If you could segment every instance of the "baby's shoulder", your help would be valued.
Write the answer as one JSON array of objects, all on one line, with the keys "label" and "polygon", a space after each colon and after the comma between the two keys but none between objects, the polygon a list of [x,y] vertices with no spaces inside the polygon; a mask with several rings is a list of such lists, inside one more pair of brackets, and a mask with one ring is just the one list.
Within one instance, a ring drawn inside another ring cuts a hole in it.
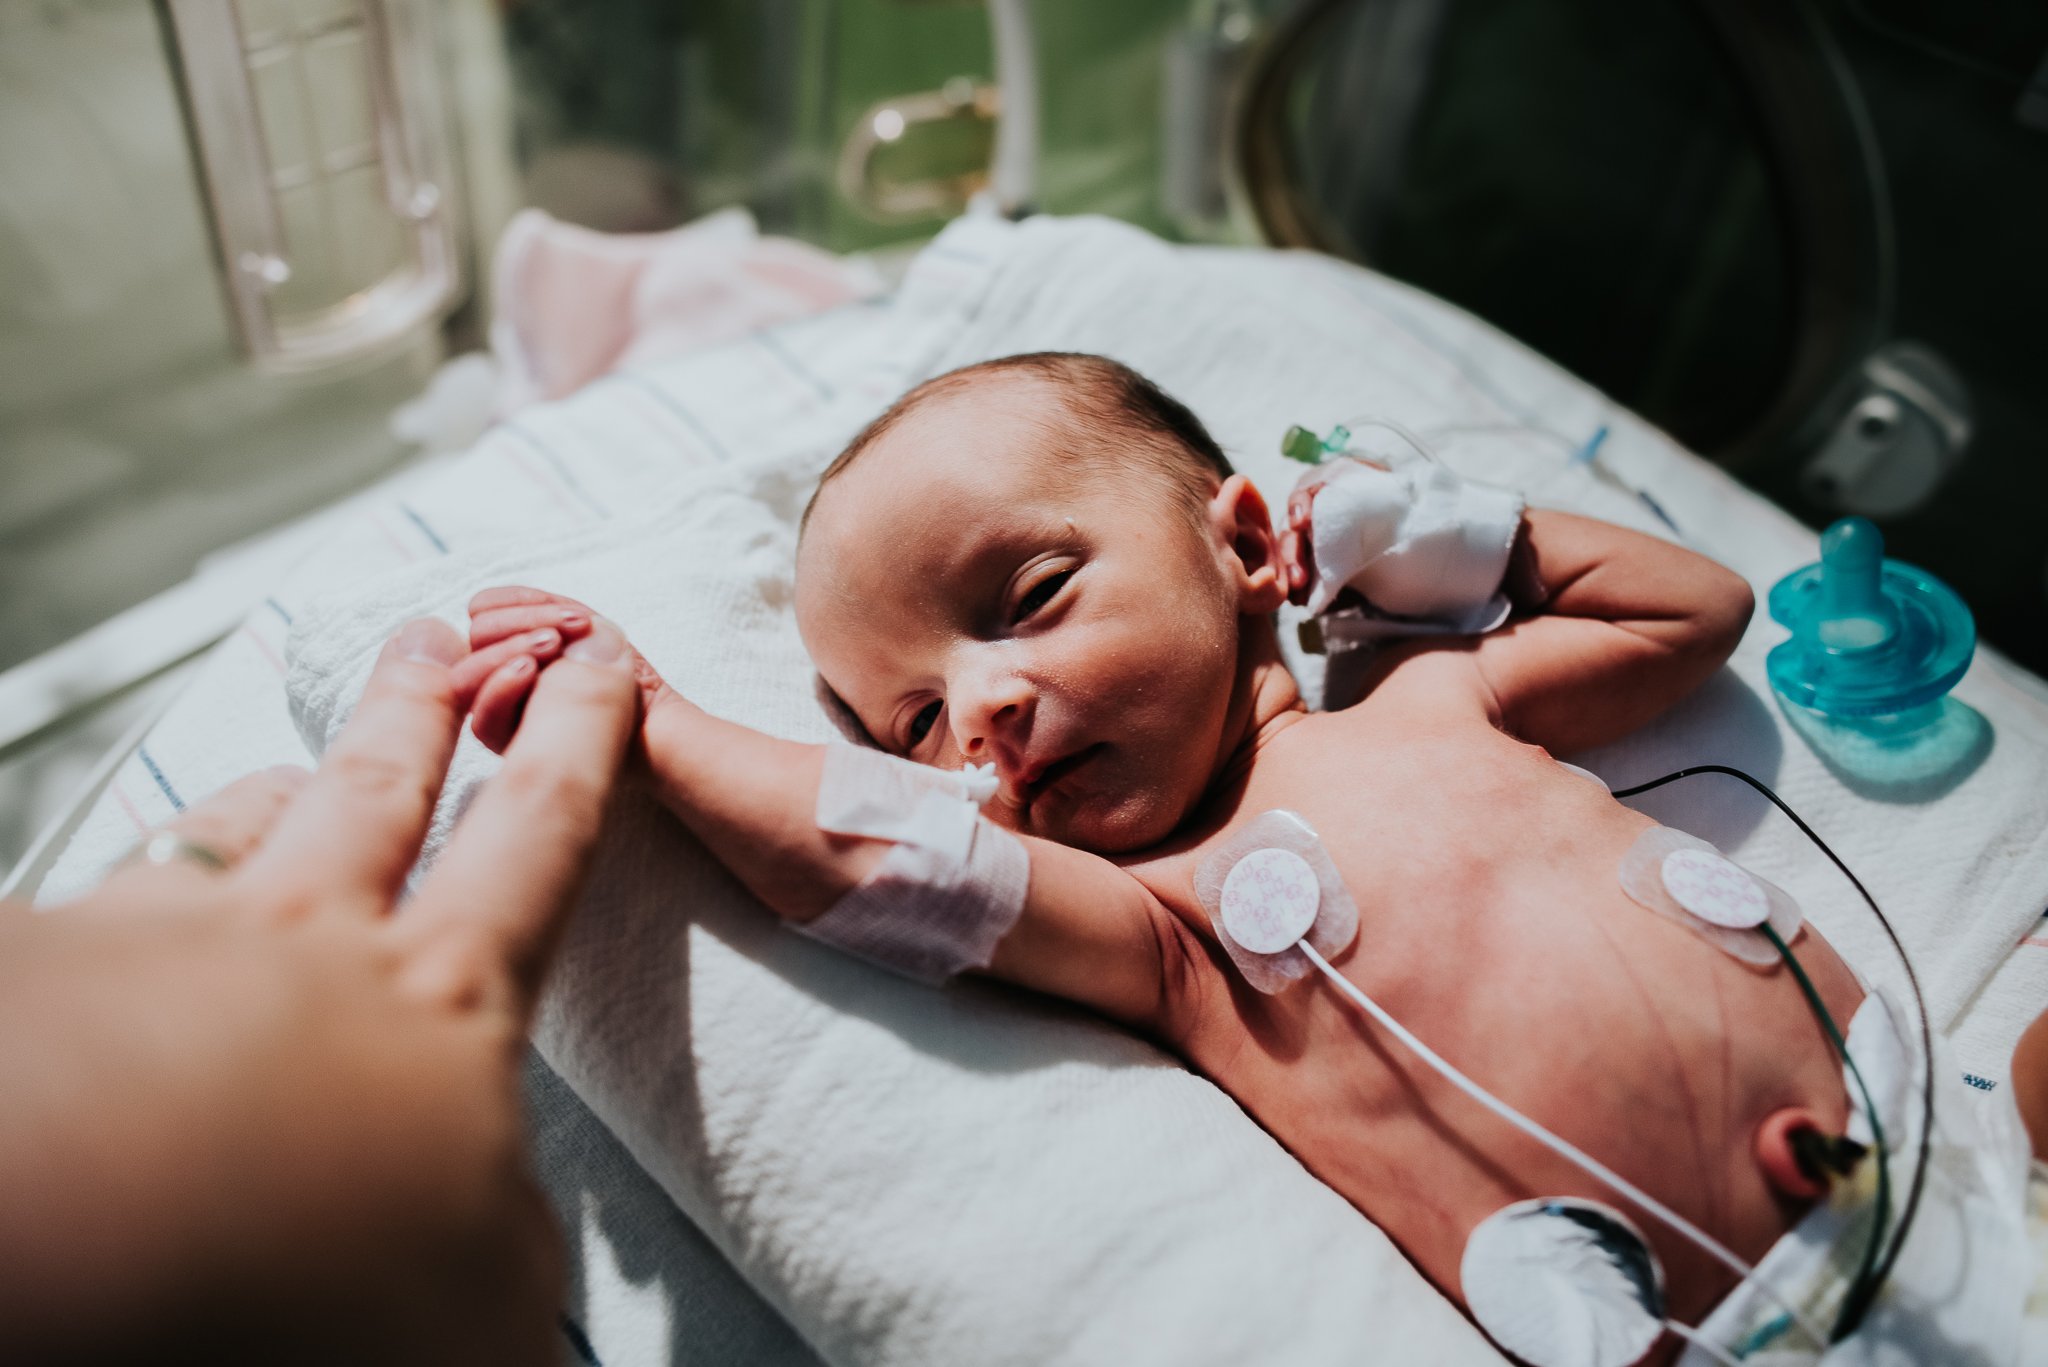
[{"label": "baby's shoulder", "polygon": [[1379,651],[1357,664],[1340,657],[1333,660],[1326,678],[1327,715],[1350,725],[1411,722],[1428,719],[1447,725],[1473,724],[1492,727],[1492,698],[1466,640],[1455,642],[1439,640],[1408,642]]}]

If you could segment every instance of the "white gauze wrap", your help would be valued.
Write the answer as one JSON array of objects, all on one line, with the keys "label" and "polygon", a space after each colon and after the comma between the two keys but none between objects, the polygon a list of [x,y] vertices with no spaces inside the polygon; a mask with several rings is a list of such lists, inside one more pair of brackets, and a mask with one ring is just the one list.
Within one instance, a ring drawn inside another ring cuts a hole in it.
[{"label": "white gauze wrap", "polygon": [[828,746],[816,809],[816,825],[830,833],[893,841],[894,846],[871,875],[815,920],[796,926],[801,933],[919,982],[936,985],[966,969],[987,967],[998,943],[1021,915],[1029,886],[1029,858],[1021,840],[979,816],[979,805],[996,791],[992,765],[950,773],[866,748],[836,742]]},{"label": "white gauze wrap", "polygon": [[1477,634],[1499,626],[1511,608],[1501,587],[1525,504],[1518,493],[1467,482],[1445,465],[1420,459],[1390,471],[1353,459],[1339,459],[1317,469],[1311,477],[1326,481],[1314,498],[1311,537],[1318,576],[1306,606],[1311,614],[1325,614],[1347,586],[1364,598],[1378,618],[1360,613],[1361,623],[1331,623],[1336,635],[1353,638],[1440,633]]}]

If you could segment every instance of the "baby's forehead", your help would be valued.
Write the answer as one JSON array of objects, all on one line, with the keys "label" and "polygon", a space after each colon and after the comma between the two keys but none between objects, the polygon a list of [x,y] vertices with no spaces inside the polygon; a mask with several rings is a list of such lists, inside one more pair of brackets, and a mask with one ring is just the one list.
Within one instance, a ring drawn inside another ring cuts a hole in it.
[{"label": "baby's forehead", "polygon": [[943,377],[925,393],[915,393],[903,416],[881,435],[857,464],[878,451],[942,443],[949,449],[971,454],[999,438],[1019,456],[1056,456],[1061,444],[1093,426],[1074,385],[1031,372],[999,372]]}]

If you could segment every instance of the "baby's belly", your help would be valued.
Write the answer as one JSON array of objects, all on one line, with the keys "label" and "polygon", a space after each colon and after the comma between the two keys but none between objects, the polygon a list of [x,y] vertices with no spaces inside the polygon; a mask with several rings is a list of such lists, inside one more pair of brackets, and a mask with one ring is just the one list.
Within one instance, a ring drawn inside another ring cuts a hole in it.
[{"label": "baby's belly", "polygon": [[[1498,883],[1445,889],[1436,899],[1383,896],[1340,969],[1440,1054],[1515,1108],[1588,1152],[1754,1261],[1800,1214],[1774,1197],[1753,1157],[1754,1133],[1764,1116],[1785,1105],[1808,1105],[1837,1132],[1847,1112],[1839,1062],[1787,971],[1753,969],[1627,899],[1612,882],[1533,870],[1506,893]],[[1434,1283],[1463,1303],[1457,1266],[1471,1228],[1509,1202],[1540,1196],[1579,1195],[1620,1207],[1642,1228],[1665,1263],[1673,1314],[1695,1322],[1734,1282],[1723,1267],[1592,1178],[1464,1096],[1318,978],[1269,1000],[1242,991],[1203,1030],[1196,1065],[1211,1074],[1315,1173],[1378,1223]],[[1859,995],[1851,975],[1817,933],[1804,933],[1795,948],[1845,1026]]]}]

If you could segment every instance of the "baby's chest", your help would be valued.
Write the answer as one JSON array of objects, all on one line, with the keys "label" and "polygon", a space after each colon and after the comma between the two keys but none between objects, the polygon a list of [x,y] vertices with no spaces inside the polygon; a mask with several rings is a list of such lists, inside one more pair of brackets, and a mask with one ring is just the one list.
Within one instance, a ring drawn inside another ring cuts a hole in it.
[{"label": "baby's chest", "polygon": [[1503,896],[1543,895],[1565,852],[1618,813],[1611,802],[1534,750],[1484,728],[1484,734],[1397,739],[1330,728],[1264,754],[1240,789],[1209,820],[1199,839],[1181,846],[1168,858],[1134,866],[1132,872],[1179,912],[1201,911],[1201,886],[1214,890],[1231,863],[1260,847],[1278,812],[1305,829],[1366,918],[1399,923],[1425,908],[1494,906]]}]

